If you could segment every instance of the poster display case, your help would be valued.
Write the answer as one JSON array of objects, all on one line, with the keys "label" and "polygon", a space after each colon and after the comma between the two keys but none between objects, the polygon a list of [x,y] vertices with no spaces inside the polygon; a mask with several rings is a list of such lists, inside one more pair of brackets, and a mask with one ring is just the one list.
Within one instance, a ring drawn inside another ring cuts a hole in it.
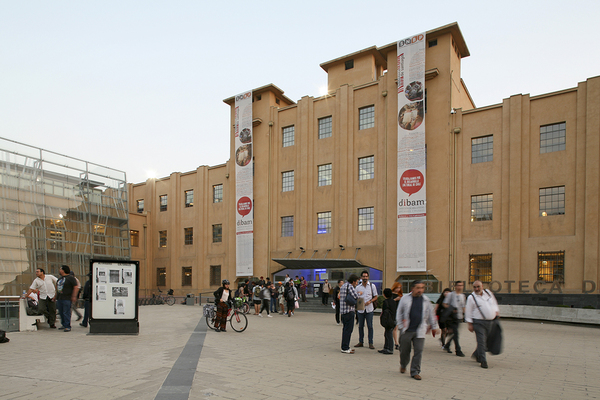
[{"label": "poster display case", "polygon": [[92,296],[91,303],[90,334],[139,334],[138,309],[139,285],[139,262],[132,261],[90,260],[90,267]]}]

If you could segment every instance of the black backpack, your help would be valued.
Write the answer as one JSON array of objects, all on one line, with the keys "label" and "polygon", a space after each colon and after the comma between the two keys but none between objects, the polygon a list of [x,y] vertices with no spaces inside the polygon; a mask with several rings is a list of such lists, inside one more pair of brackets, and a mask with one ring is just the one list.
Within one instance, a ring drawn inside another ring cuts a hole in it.
[{"label": "black backpack", "polygon": [[6,343],[10,341],[11,340],[6,337],[6,332],[4,330],[0,330],[0,343]]},{"label": "black backpack", "polygon": [[380,322],[383,327],[387,329],[391,329],[392,328],[396,325],[395,316],[393,316],[391,310],[387,307],[382,313],[380,318]]},{"label": "black backpack", "polygon": [[293,301],[295,299],[295,295],[294,294],[293,288],[290,288],[287,295],[286,299],[289,301]]}]

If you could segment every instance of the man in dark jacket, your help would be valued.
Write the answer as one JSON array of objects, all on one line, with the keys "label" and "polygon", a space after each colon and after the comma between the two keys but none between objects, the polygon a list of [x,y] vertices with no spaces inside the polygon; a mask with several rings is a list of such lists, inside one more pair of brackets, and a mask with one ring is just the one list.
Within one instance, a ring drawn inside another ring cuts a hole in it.
[{"label": "man in dark jacket", "polygon": [[390,355],[393,354],[394,343],[393,338],[393,331],[396,324],[395,319],[398,303],[392,298],[393,294],[390,288],[386,288],[383,293],[385,299],[382,306],[382,312],[380,318],[381,325],[385,328],[384,338],[385,340],[384,348],[377,352]]},{"label": "man in dark jacket", "polygon": [[333,289],[332,296],[334,302],[336,307],[335,308],[335,317],[337,325],[340,325],[340,302],[339,295],[340,289],[344,282],[343,280],[338,280],[338,286]]},{"label": "man in dark jacket", "polygon": [[91,309],[91,274],[86,275],[88,278],[85,284],[84,284],[82,297],[84,301],[84,314],[83,321],[79,325],[83,327],[87,327],[90,315]]}]

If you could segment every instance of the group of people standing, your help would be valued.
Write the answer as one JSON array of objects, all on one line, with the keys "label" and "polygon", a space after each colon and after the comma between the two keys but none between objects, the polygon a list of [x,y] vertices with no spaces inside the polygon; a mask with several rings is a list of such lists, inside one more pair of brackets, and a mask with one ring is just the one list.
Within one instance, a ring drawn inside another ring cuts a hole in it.
[{"label": "group of people standing", "polygon": [[81,288],[81,284],[68,265],[62,265],[59,270],[60,278],[47,274],[43,268],[36,269],[36,277],[27,292],[22,297],[26,299],[34,294],[37,294],[39,313],[45,316],[50,328],[56,329],[56,317],[57,309],[60,316],[61,322],[61,330],[67,332],[71,332],[71,316],[73,312],[78,316],[77,321],[83,320],[79,325],[87,327],[89,317],[91,294],[91,286],[90,281],[86,282],[83,292],[83,297],[85,301],[85,312],[83,316],[77,309],[77,302]]},{"label": "group of people standing", "polygon": [[[468,331],[476,333],[477,347],[472,356],[483,368],[488,368],[486,357],[486,342],[492,327],[492,321],[499,316],[498,304],[493,294],[488,290],[484,290],[481,281],[473,282],[473,292],[466,299],[463,292],[464,282],[456,281],[454,291],[444,290],[435,310],[428,297],[424,294],[425,288],[424,282],[417,280],[412,282],[411,292],[403,296],[399,284],[384,290],[384,299],[380,320],[385,329],[385,346],[379,352],[383,354],[393,354],[394,348],[400,350],[400,372],[405,374],[410,361],[410,376],[416,380],[421,380],[421,362],[426,334],[430,333],[434,335],[442,333],[438,319],[445,321],[440,325],[446,335],[441,336],[443,349],[451,354],[450,346],[453,341],[457,357],[464,357],[459,340],[459,329],[463,319],[468,323]],[[350,348],[350,341],[354,325],[355,312],[358,312],[359,342],[353,347],[365,347],[363,329],[366,321],[368,329],[369,348],[374,350],[372,330],[373,304],[377,299],[377,291],[374,285],[370,283],[368,271],[362,271],[360,281],[357,275],[351,275],[346,283],[338,282],[339,290],[334,289],[334,300],[336,304],[336,322],[343,322],[341,349],[341,353],[352,354],[356,351]],[[400,334],[397,340],[396,331]],[[393,342],[397,343],[392,347]]]}]

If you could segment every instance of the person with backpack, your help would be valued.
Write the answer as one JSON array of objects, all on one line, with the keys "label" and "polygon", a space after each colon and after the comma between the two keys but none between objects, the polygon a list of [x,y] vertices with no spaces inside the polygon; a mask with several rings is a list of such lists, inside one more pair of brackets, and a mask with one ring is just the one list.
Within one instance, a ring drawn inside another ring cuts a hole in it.
[{"label": "person with backpack", "polygon": [[284,295],[287,305],[287,314],[289,318],[293,315],[293,311],[295,308],[295,301],[296,301],[298,297],[298,293],[296,288],[293,282],[289,280],[287,287],[285,288]]},{"label": "person with backpack", "polygon": [[253,296],[253,300],[255,311],[254,315],[259,315],[259,310],[262,302],[262,298],[261,297],[263,288],[260,283],[255,284],[252,290]]},{"label": "person with backpack", "polygon": [[262,317],[262,311],[265,310],[267,311],[267,317],[271,318],[270,312],[271,292],[271,285],[269,284],[270,285],[265,285],[262,289],[260,295],[259,295],[262,301],[262,306],[259,313],[258,312],[259,317]]},{"label": "person with backpack", "polygon": [[285,289],[288,283],[282,284],[282,281],[277,284],[279,285],[277,289],[278,296],[278,300],[281,311],[280,314],[283,315],[285,314],[285,309],[284,309],[286,301],[285,298]]},{"label": "person with backpack", "polygon": [[384,339],[384,345],[383,349],[378,351],[379,353],[389,355],[393,354],[394,347],[393,332],[396,325],[396,320],[397,302],[392,298],[393,294],[391,288],[386,288],[383,292],[384,299],[382,306],[382,310],[380,318],[380,324],[385,328]]}]

